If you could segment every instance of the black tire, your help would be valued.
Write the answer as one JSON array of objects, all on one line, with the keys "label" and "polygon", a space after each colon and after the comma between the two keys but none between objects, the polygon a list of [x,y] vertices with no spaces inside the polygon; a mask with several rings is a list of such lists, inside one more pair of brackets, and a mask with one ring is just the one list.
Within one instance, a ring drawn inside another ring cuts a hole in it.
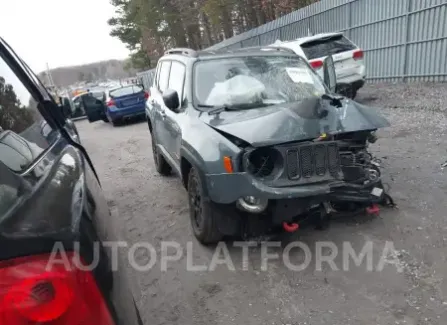
[{"label": "black tire", "polygon": [[198,240],[200,242],[205,245],[214,244],[220,241],[223,236],[218,227],[218,220],[219,216],[216,204],[209,200],[204,194],[201,180],[194,166],[190,171],[188,177],[188,188],[189,210],[191,224],[194,235]]},{"label": "black tire", "polygon": [[121,121],[119,120],[111,120],[112,125],[115,127],[120,125],[121,123]]},{"label": "black tire", "polygon": [[107,117],[108,116],[103,116],[102,119],[105,123],[109,123],[109,121]]},{"label": "black tire", "polygon": [[169,176],[171,173],[172,169],[163,156],[159,151],[156,145],[156,143],[153,135],[151,132],[151,140],[153,157],[155,165],[157,172],[163,176]]}]

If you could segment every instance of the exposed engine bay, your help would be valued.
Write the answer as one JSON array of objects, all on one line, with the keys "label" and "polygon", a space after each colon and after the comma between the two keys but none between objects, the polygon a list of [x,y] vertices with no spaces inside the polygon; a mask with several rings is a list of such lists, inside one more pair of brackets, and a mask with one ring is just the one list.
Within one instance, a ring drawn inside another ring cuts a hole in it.
[{"label": "exposed engine bay", "polygon": [[266,232],[266,228],[273,228],[281,226],[287,231],[293,232],[300,226],[309,222],[323,228],[335,214],[366,212],[372,214],[378,214],[378,204],[389,206],[394,204],[391,198],[386,192],[381,180],[381,160],[375,157],[368,149],[369,144],[377,141],[374,131],[359,131],[330,136],[325,135],[312,141],[293,143],[250,149],[244,154],[242,163],[244,168],[258,181],[275,188],[282,188],[313,185],[322,183],[329,184],[331,190],[328,194],[311,195],[300,198],[281,199],[270,201],[267,209],[263,213],[269,218],[256,218],[256,223],[250,222],[254,218],[247,217],[244,231],[246,235]]}]

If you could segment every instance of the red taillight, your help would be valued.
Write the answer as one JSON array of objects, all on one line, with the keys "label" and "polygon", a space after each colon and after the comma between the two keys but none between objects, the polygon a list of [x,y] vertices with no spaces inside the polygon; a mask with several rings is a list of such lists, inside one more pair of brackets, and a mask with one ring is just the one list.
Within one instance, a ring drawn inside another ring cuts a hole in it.
[{"label": "red taillight", "polygon": [[107,104],[108,107],[115,106],[116,106],[116,104],[114,100],[112,99],[108,101]]},{"label": "red taillight", "polygon": [[356,60],[363,59],[364,55],[364,54],[362,50],[357,50],[359,51],[355,51],[353,54],[353,58]]},{"label": "red taillight", "polygon": [[323,61],[319,60],[313,60],[315,61],[310,61],[310,66],[311,64],[312,68],[316,70],[317,69],[321,68],[323,65]]},{"label": "red taillight", "polygon": [[144,96],[145,99],[147,100],[150,96],[150,92],[149,91],[145,91]]},{"label": "red taillight", "polygon": [[51,265],[47,265],[50,255],[43,255],[20,258],[10,261],[0,262],[0,324],[21,325],[115,325],[112,317],[92,275],[90,271],[83,271],[76,267],[77,263],[73,263],[73,253],[66,253],[71,263],[61,264],[59,260]]}]

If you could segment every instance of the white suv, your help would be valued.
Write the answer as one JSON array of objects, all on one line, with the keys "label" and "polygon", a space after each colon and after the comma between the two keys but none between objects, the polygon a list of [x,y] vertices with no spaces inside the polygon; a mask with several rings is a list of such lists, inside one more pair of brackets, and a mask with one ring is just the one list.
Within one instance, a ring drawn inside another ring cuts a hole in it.
[{"label": "white suv", "polygon": [[308,60],[311,65],[322,78],[322,73],[323,61],[327,55],[333,56],[337,78],[337,92],[351,98],[355,97],[358,90],[364,85],[366,76],[366,71],[364,63],[364,55],[361,49],[341,33],[326,33],[300,38],[295,40],[283,42],[279,40],[270,45],[277,47],[283,47],[291,49],[297,54]]}]

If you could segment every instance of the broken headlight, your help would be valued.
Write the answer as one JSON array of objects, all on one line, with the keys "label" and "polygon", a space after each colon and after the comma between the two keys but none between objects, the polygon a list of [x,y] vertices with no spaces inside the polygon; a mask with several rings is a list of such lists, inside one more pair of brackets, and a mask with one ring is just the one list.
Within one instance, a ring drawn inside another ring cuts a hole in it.
[{"label": "broken headlight", "polygon": [[282,154],[277,150],[273,148],[259,148],[251,151],[246,154],[244,160],[244,166],[246,171],[251,174],[257,178],[264,179],[271,179],[278,175],[283,168],[284,164],[284,160]]}]

